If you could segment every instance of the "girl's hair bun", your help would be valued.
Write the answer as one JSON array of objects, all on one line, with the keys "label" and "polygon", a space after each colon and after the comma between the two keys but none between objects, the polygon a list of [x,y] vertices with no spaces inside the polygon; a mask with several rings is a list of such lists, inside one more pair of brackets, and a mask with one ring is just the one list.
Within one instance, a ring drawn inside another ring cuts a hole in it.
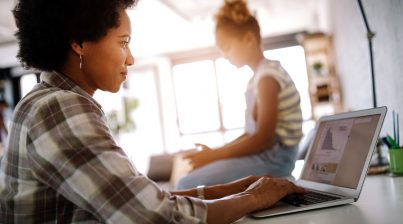
[{"label": "girl's hair bun", "polygon": [[224,19],[230,20],[240,25],[244,24],[245,23],[250,19],[251,15],[247,7],[246,1],[244,0],[225,0],[225,4],[220,8],[215,17],[217,21]]}]

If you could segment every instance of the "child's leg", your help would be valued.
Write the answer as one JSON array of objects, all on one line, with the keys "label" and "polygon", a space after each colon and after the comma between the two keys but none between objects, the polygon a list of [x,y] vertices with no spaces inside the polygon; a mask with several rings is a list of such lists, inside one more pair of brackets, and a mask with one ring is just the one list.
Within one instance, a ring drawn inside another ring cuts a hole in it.
[{"label": "child's leg", "polygon": [[193,171],[178,181],[177,185],[177,189],[183,189],[192,188],[201,185],[211,185],[229,182],[250,175],[264,175],[269,173],[274,176],[289,176],[294,167],[297,150],[297,147],[295,147],[284,149],[280,149],[277,145],[271,149],[266,150],[259,154],[243,157],[220,160],[207,165]]}]

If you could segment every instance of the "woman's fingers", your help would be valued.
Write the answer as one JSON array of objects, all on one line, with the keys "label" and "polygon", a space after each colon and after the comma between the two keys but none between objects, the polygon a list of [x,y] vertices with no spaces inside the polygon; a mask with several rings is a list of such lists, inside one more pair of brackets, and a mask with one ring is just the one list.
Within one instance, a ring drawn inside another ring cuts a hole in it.
[{"label": "woman's fingers", "polygon": [[285,179],[274,178],[266,177],[261,177],[260,179],[253,183],[245,190],[255,196],[256,201],[256,205],[259,209],[264,208],[271,206],[285,196],[292,193],[305,193],[306,190]]}]

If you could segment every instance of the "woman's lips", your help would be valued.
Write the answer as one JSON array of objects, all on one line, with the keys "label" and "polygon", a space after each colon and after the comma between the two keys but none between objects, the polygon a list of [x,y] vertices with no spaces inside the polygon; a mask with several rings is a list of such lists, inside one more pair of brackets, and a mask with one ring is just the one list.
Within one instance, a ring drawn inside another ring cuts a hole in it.
[{"label": "woman's lips", "polygon": [[127,76],[127,72],[124,72],[120,73],[125,80]]}]

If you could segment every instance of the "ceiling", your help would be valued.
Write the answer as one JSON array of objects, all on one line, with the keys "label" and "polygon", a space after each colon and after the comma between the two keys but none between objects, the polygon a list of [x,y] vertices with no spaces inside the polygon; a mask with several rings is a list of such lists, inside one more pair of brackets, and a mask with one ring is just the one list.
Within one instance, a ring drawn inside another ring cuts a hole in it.
[{"label": "ceiling", "polygon": [[[165,52],[185,51],[214,45],[214,29],[213,15],[224,1],[214,0],[152,0],[140,1],[131,15],[134,35],[133,42],[131,46],[137,55],[146,56],[154,55]],[[248,0],[248,5],[252,12],[256,15],[261,27],[261,33],[263,37],[267,37],[304,31],[312,32],[328,30],[327,13],[327,2],[332,0]]]},{"label": "ceiling", "polygon": [[[276,33],[286,33],[303,23],[310,24],[308,29],[314,29],[319,27],[312,27],[315,26],[321,26],[318,23],[328,0],[248,0],[247,3],[250,9],[257,17],[262,29],[262,34],[265,36]],[[222,4],[224,0],[188,0],[184,1],[178,0],[160,0],[160,2],[181,17],[189,22],[193,22],[197,20],[211,20],[214,14]]]},{"label": "ceiling", "polygon": [[[132,20],[133,32],[134,37],[131,46],[138,57],[147,57],[160,54],[167,52],[172,52],[214,45],[213,28],[214,24],[212,19],[214,14],[223,1],[215,0],[139,0],[137,6],[128,13]],[[332,0],[248,0],[248,6],[255,14],[261,26],[262,36],[264,37],[301,31],[311,31],[326,30],[326,12],[327,2]],[[1,52],[12,45],[16,45],[16,41],[14,35],[16,29],[11,10],[17,0],[0,0],[0,66],[1,68],[6,56]],[[10,50],[6,53],[10,55]]]},{"label": "ceiling", "polygon": [[[196,18],[211,17],[212,14],[223,4],[223,0],[188,0],[184,1],[176,0],[160,0],[163,4],[167,5],[170,9],[177,13],[184,18],[190,21]],[[303,9],[308,11],[314,9],[316,4],[318,3],[318,0],[248,0],[247,2],[249,7],[254,11],[260,14],[265,15],[269,13],[282,12],[284,13],[289,12],[298,13]]]}]

